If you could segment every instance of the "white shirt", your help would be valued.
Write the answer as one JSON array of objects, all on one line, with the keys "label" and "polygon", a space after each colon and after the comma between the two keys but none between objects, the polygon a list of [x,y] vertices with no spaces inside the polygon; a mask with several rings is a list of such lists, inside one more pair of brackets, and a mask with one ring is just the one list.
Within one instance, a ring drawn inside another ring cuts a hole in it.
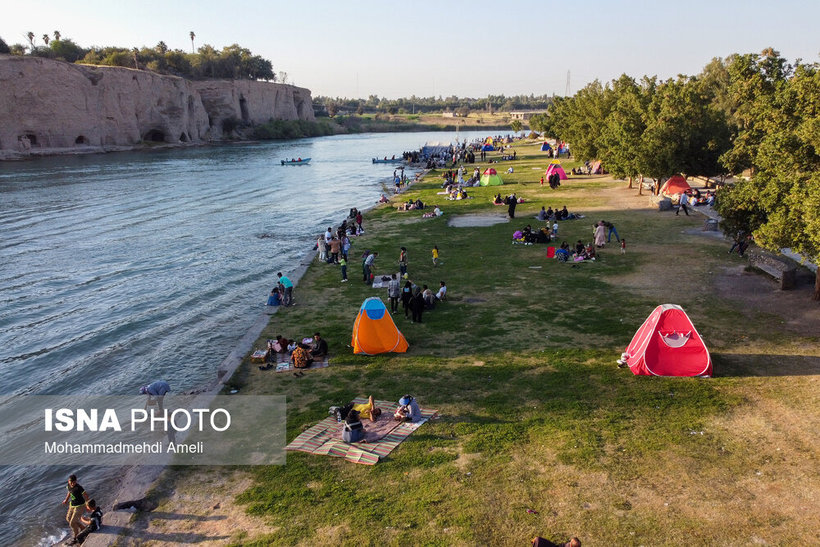
[{"label": "white shirt", "polygon": [[440,300],[443,298],[446,293],[446,286],[441,286],[436,294],[436,298]]}]

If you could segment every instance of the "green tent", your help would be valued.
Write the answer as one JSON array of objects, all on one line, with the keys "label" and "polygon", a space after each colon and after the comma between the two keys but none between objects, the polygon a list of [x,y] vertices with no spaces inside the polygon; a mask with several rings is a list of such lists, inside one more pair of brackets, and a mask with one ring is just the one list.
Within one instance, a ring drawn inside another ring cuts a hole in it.
[{"label": "green tent", "polygon": [[503,180],[494,168],[487,168],[481,176],[480,179],[480,186],[488,186],[503,185]]}]

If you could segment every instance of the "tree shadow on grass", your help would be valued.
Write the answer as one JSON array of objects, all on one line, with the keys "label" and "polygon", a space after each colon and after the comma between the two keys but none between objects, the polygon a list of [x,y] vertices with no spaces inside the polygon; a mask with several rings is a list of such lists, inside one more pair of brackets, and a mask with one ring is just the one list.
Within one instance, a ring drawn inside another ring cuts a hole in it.
[{"label": "tree shadow on grass", "polygon": [[715,377],[766,377],[789,376],[820,376],[820,356],[801,355],[712,353]]}]

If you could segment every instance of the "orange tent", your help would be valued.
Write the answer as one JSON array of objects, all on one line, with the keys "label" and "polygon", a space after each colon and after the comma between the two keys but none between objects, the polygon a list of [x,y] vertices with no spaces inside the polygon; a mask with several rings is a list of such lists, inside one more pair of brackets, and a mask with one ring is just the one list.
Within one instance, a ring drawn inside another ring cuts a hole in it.
[{"label": "orange tent", "polygon": [[370,297],[365,300],[361,307],[354,323],[351,343],[355,354],[363,354],[370,355],[389,352],[405,353],[408,348],[408,343],[395,324],[381,299],[377,297]]},{"label": "orange tent", "polygon": [[684,191],[691,189],[690,185],[686,181],[684,177],[680,175],[675,175],[668,179],[661,188],[661,193],[670,196],[684,193]]}]

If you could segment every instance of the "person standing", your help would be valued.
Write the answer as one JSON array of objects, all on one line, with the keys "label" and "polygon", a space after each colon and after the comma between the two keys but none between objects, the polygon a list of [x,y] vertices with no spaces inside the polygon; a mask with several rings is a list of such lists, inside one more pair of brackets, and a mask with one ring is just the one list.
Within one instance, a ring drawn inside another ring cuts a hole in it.
[{"label": "person standing", "polygon": [[401,299],[403,310],[404,310],[405,318],[409,318],[410,316],[411,307],[413,294],[412,293],[412,284],[408,279],[401,291]]},{"label": "person standing", "polygon": [[347,276],[347,261],[345,255],[342,255],[341,259],[340,257],[339,263],[341,267],[341,275],[342,277],[341,282],[346,282],[348,281]]},{"label": "person standing", "polygon": [[83,512],[83,508],[89,497],[82,486],[78,483],[76,475],[73,474],[69,476],[67,483],[67,493],[62,503],[64,505],[68,505],[68,510],[66,516],[66,520],[72,531],[73,538],[76,539],[83,527],[80,520]]},{"label": "person standing", "polygon": [[400,276],[405,276],[407,272],[407,267],[408,261],[407,254],[407,250],[405,247],[401,247],[400,250],[399,264],[400,270]]},{"label": "person standing", "polygon": [[339,264],[339,256],[341,248],[341,243],[339,239],[335,236],[333,236],[329,244],[330,250],[330,255],[327,259],[329,263]]},{"label": "person standing", "polygon": [[378,255],[378,252],[373,252],[366,257],[364,261],[364,275],[366,284],[371,284],[372,273],[372,269],[375,259]]},{"label": "person standing", "polygon": [[594,228],[594,245],[600,248],[604,247],[605,243],[606,243],[605,238],[605,230],[604,225],[602,220]]},{"label": "person standing", "polygon": [[358,227],[358,231],[363,234],[363,229],[362,225],[363,217],[362,213],[358,210],[355,219],[356,223]]},{"label": "person standing", "polygon": [[395,273],[391,275],[391,279],[388,283],[388,296],[390,304],[391,313],[396,313],[398,309],[398,302],[400,294],[400,285]]},{"label": "person standing", "polygon": [[279,279],[279,283],[283,286],[284,290],[283,303],[285,307],[293,305],[293,289],[294,285],[288,277],[283,275],[280,271],[277,275]]},{"label": "person standing", "polygon": [[511,219],[515,217],[515,209],[517,205],[517,197],[514,193],[507,197],[506,203],[508,206],[508,214]]},{"label": "person standing", "polygon": [[318,260],[321,262],[326,260],[326,241],[324,235],[320,235],[317,239]]},{"label": "person standing", "polygon": [[620,243],[620,238],[618,233],[614,225],[610,222],[606,221],[602,221],[604,226],[608,230],[607,237],[607,243],[610,243],[612,234],[616,235],[616,240]]},{"label": "person standing", "polygon": [[349,251],[351,246],[351,242],[349,238],[345,232],[340,239],[342,246],[342,255],[346,261],[347,260]]},{"label": "person standing", "polygon": [[410,303],[411,309],[412,318],[412,322],[422,323],[422,315],[425,305],[424,297],[420,289],[416,286],[415,291]]}]

